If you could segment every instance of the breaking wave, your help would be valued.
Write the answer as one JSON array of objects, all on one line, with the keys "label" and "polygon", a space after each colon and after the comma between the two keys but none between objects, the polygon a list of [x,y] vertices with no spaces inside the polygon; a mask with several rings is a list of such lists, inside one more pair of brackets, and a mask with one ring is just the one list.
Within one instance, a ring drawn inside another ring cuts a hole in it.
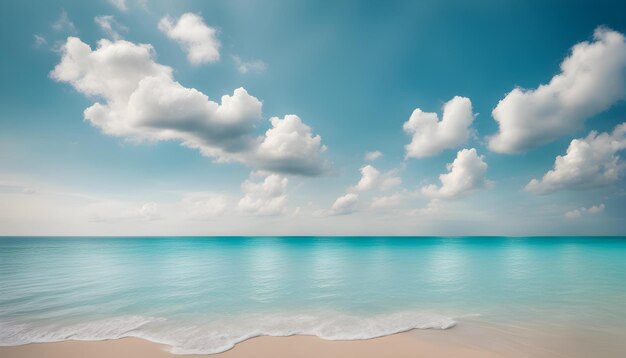
[{"label": "breaking wave", "polygon": [[223,352],[232,348],[236,344],[251,338],[261,336],[278,336],[309,335],[328,340],[359,340],[375,338],[416,329],[447,329],[453,327],[456,323],[452,318],[432,313],[416,312],[401,312],[365,316],[351,315],[334,312],[319,313],[287,314],[256,314],[215,319],[201,324],[190,324],[181,321],[156,317],[124,316],[94,321],[69,324],[45,324],[10,322],[0,322],[0,345],[8,346],[32,343],[53,342],[69,340],[101,340],[134,337],[168,345],[173,354],[206,354]]}]

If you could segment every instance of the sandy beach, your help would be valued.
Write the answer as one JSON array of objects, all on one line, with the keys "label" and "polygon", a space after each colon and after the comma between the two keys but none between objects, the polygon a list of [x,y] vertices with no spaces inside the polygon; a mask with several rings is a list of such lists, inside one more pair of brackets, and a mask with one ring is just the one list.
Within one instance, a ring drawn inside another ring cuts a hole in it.
[{"label": "sandy beach", "polygon": [[56,358],[91,357],[95,358],[116,357],[156,358],[187,357],[235,358],[250,357],[394,357],[398,358],[413,357],[447,358],[451,357],[476,358],[508,357],[512,358],[531,357],[545,358],[560,357],[587,357],[594,356],[612,358],[622,357],[626,349],[625,340],[619,334],[610,332],[591,332],[579,329],[569,330],[532,329],[471,322],[465,322],[447,331],[427,330],[417,330],[369,340],[345,341],[330,341],[311,336],[271,337],[261,337],[253,338],[236,345],[233,349],[222,353],[210,355],[176,355],[168,352],[167,346],[136,338],[127,338],[103,341],[72,341],[32,344],[10,347],[0,347],[0,357],[23,358],[45,357]]},{"label": "sandy beach", "polygon": [[91,341],[70,341],[54,343],[32,344],[15,347],[6,347],[0,348],[0,356],[18,358],[44,357],[57,358],[88,357],[100,358],[111,357],[152,357],[156,358],[175,357],[228,357],[232,358],[239,357],[390,357],[499,357],[498,354],[467,347],[447,347],[416,339],[407,334],[398,334],[392,336],[363,341],[326,341],[316,337],[306,336],[280,337],[258,337],[239,344],[235,348],[223,353],[212,355],[191,355],[179,356],[166,352],[166,347],[136,338],[125,338],[117,340],[95,342]]},{"label": "sandy beach", "polygon": [[626,358],[626,0],[533,1],[387,0],[209,0],[0,0],[0,279],[0,358]]}]

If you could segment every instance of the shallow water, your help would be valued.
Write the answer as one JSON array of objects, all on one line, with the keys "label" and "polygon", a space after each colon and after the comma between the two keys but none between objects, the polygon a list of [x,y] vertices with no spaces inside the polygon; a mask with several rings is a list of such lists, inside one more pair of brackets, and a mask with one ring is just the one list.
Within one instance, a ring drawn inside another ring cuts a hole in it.
[{"label": "shallow water", "polygon": [[361,339],[385,335],[416,328],[446,329],[465,318],[510,324],[570,328],[580,326],[602,329],[624,329],[626,322],[626,239],[597,237],[499,238],[324,237],[320,238],[187,237],[179,238],[7,238],[0,238],[0,346],[71,339],[100,339],[134,336],[169,344],[176,353],[208,353],[226,350],[239,341],[258,335],[312,334],[328,339]]}]

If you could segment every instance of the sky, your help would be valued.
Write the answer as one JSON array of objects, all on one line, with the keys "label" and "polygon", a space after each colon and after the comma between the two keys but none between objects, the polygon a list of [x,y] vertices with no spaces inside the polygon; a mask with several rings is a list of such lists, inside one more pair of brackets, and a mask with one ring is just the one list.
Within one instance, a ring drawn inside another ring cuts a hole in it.
[{"label": "sky", "polygon": [[624,155],[626,143],[626,3],[619,1],[250,1],[156,1],[152,0],[38,1],[23,0],[0,3],[0,195],[0,235],[514,235],[626,235],[626,188]]}]

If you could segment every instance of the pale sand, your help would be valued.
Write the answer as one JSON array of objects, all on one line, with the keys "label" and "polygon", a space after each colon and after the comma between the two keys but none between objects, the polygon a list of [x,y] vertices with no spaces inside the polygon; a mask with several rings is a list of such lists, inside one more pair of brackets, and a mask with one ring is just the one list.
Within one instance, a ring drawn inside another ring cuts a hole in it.
[{"label": "pale sand", "polygon": [[0,347],[0,357],[23,358],[80,358],[85,357],[102,358],[117,357],[150,358],[195,357],[228,358],[253,357],[258,358],[299,357],[303,358],[336,357],[350,357],[361,358],[378,357],[481,358],[507,357],[514,358],[591,357],[622,358],[626,356],[626,337],[620,333],[589,331],[578,328],[572,331],[560,329],[552,331],[544,328],[540,330],[487,324],[472,322],[464,322],[458,326],[447,331],[417,330],[369,340],[353,341],[329,341],[309,336],[275,337],[257,337],[238,344],[232,349],[223,353],[212,355],[190,355],[182,356],[169,353],[167,347],[136,338],[128,338],[106,341],[71,341],[52,343],[31,344],[13,347]]}]

